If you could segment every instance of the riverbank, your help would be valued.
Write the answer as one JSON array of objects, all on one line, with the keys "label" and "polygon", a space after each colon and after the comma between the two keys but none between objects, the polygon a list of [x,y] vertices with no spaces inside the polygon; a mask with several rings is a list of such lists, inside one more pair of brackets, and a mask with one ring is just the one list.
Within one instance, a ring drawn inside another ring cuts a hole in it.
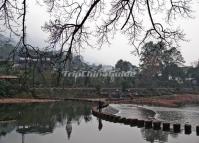
[{"label": "riverbank", "polygon": [[190,104],[199,104],[199,95],[187,94],[175,94],[173,95],[159,96],[141,97],[134,97],[130,99],[108,99],[109,103],[118,104],[133,104],[146,105],[155,106],[172,107],[178,107]]},{"label": "riverbank", "polygon": [[172,107],[176,107],[183,106],[189,104],[199,104],[199,95],[187,94],[174,94],[174,95],[154,96],[134,96],[130,98],[114,98],[106,97],[108,98],[97,96],[91,97],[93,96],[85,97],[67,98],[59,97],[61,98],[51,96],[43,98],[26,98],[28,97],[24,98],[0,98],[0,104],[5,104],[24,103],[36,103],[51,102],[67,100],[85,101],[88,102],[96,102],[96,104],[99,100],[104,101],[111,104],[133,104],[146,105],[155,106]]},{"label": "riverbank", "polygon": [[9,104],[24,103],[38,103],[53,102],[59,101],[61,100],[49,99],[40,99],[26,98],[0,98],[0,104]]},{"label": "riverbank", "polygon": [[138,97],[145,97],[162,96],[178,94],[194,94],[199,95],[199,88],[179,88],[181,89],[175,88],[129,88],[124,91],[121,90],[121,88],[102,88],[98,89],[94,88],[84,88],[86,87],[80,88],[67,88],[53,87],[50,87],[46,88],[35,88],[30,90],[30,92],[25,92],[22,94],[20,94],[16,97],[23,97],[21,96],[27,97],[28,95],[37,98],[97,98],[101,97],[108,98],[122,98],[133,97],[133,98],[137,96]]}]

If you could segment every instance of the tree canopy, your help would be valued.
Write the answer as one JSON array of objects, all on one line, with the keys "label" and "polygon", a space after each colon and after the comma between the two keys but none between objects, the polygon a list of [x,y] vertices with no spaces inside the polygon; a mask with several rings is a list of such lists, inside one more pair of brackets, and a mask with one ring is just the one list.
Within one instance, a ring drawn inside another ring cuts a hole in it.
[{"label": "tree canopy", "polygon": [[121,58],[120,61],[119,59],[115,65],[115,69],[119,70],[120,71],[129,71],[134,70],[132,69],[137,67],[131,64],[131,63],[127,61],[123,61]]},{"label": "tree canopy", "polygon": [[[161,74],[169,72],[171,73],[171,69],[177,69],[173,67],[178,67],[178,65],[182,65],[184,62],[184,60],[182,56],[180,51],[176,48],[174,47],[170,48],[166,47],[166,46],[163,42],[159,42],[154,44],[153,42],[148,42],[150,43],[146,43],[141,49],[140,58],[140,67],[142,68],[143,74],[144,72],[147,77],[153,77],[159,74]],[[175,72],[177,72],[178,71],[173,71],[172,73]]]}]

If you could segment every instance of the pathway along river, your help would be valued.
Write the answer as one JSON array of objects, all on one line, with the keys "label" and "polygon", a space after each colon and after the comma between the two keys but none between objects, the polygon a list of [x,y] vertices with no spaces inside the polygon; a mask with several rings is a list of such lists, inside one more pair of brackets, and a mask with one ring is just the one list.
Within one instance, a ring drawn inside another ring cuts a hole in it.
[{"label": "pathway along river", "polygon": [[[196,136],[195,132],[189,135],[185,135],[183,132],[179,134],[174,134],[171,132],[158,131],[156,130],[133,127],[117,123],[113,123],[98,119],[91,114],[91,105],[87,103],[81,102],[67,101],[62,102],[48,103],[44,103],[5,105],[0,105],[0,143],[56,143],[54,142],[63,143],[131,143],[145,143],[149,142],[151,143],[155,142],[168,143],[199,143],[199,136]],[[116,107],[120,112],[116,114],[135,116],[141,118],[152,118],[156,111],[154,112],[150,110],[148,106],[147,109],[139,108],[128,105],[110,105]],[[175,112],[182,114],[180,110],[187,111],[194,109],[189,107],[185,109],[182,108]],[[162,108],[166,110],[168,108]],[[161,117],[163,117],[164,111]],[[194,118],[198,116],[192,116]],[[157,107],[152,107],[154,109]],[[198,115],[198,112],[195,113]]]}]

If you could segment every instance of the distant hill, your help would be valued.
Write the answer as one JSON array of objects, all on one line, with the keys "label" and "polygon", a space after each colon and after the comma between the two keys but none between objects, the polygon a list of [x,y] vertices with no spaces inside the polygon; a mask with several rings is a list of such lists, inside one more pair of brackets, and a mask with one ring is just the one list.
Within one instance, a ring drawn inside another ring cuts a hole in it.
[{"label": "distant hill", "polygon": [[0,45],[7,43],[8,44],[14,45],[15,43],[15,41],[11,38],[9,38],[1,34],[0,35]]},{"label": "distant hill", "polygon": [[[91,65],[84,61],[83,57],[79,55],[72,55],[72,60],[67,62],[67,70],[91,70],[98,71],[96,70],[108,71],[113,69],[114,67],[107,65],[97,65],[93,64]],[[15,44],[14,40],[11,39],[1,34],[0,35],[0,61],[4,61],[7,60],[10,54],[14,49],[15,48]],[[15,62],[20,62],[20,56],[21,58],[25,57],[24,52],[18,50],[15,54]],[[39,51],[42,53],[46,52],[45,53],[46,58],[48,58],[55,57],[55,53],[56,55],[57,51]],[[29,49],[29,54],[30,52],[32,56],[33,55],[37,53],[31,49]],[[52,58],[52,63],[55,60],[57,60]],[[58,62],[58,67],[60,66]]]},{"label": "distant hill", "polygon": [[0,35],[0,60],[6,60],[9,56],[10,52],[14,49],[14,41],[13,40],[8,38],[5,36],[1,34]]}]

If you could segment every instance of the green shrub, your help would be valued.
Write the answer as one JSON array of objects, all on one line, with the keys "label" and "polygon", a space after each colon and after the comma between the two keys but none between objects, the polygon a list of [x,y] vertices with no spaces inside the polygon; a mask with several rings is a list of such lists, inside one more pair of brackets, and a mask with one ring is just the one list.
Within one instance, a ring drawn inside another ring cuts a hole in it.
[{"label": "green shrub", "polygon": [[20,89],[19,85],[11,83],[11,82],[3,80],[0,80],[0,97],[9,97],[17,94],[20,90]]},{"label": "green shrub", "polygon": [[121,86],[121,88],[123,92],[127,90],[130,86],[129,87],[129,82],[127,81],[122,81]]},{"label": "green shrub", "polygon": [[9,87],[11,86],[9,82],[0,80],[0,96],[3,96],[4,97],[9,95]]},{"label": "green shrub", "polygon": [[101,93],[101,85],[100,84],[96,84],[95,86],[96,92],[98,95]]}]

